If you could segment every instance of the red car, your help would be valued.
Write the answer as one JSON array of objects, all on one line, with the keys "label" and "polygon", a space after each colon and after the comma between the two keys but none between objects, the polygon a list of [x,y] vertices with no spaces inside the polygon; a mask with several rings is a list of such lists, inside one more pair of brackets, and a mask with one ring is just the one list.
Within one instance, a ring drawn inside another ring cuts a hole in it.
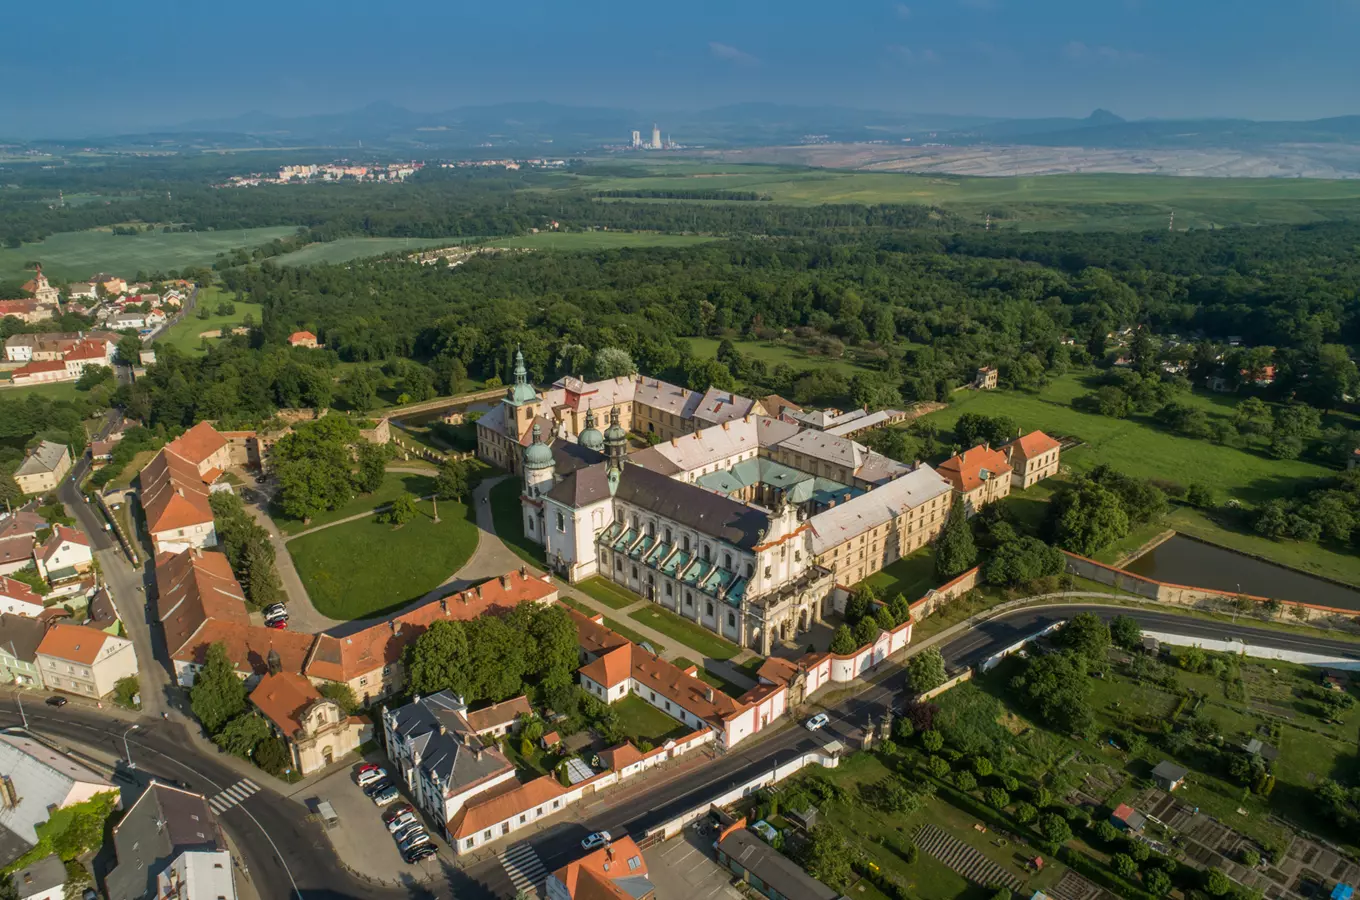
[{"label": "red car", "polygon": [[268,628],[279,630],[286,629],[287,625],[286,620],[280,619],[276,619],[265,623]]},{"label": "red car", "polygon": [[361,765],[358,771],[362,774],[369,771],[373,771],[381,767],[377,764],[367,763],[368,764]]}]

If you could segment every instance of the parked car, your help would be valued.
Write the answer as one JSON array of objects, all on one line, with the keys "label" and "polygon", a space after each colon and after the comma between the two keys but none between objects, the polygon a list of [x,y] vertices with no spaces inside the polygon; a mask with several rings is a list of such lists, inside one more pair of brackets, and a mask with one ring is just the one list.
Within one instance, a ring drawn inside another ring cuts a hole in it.
[{"label": "parked car", "polygon": [[374,803],[380,807],[396,802],[401,797],[397,787],[389,785],[386,789],[380,792],[370,795]]},{"label": "parked car", "polygon": [[599,831],[589,835],[581,841],[581,847],[586,850],[594,850],[608,845],[612,839],[609,831]]},{"label": "parked car", "polygon": [[384,822],[388,823],[408,813],[415,814],[414,807],[408,803],[403,803],[384,811],[383,816]]},{"label": "parked car", "polygon": [[378,766],[368,769],[361,769],[356,782],[362,787],[381,779],[385,779],[387,775],[384,769]]},{"label": "parked car", "polygon": [[287,612],[286,604],[278,602],[264,608],[263,613],[265,617],[270,617],[279,614],[286,614]]},{"label": "parked car", "polygon": [[53,696],[48,698],[45,702],[49,705],[56,707],[62,707],[68,703],[68,699],[61,696]]},{"label": "parked car", "polygon": [[824,713],[819,713],[808,719],[804,726],[810,731],[817,731],[829,724],[830,720],[828,715]]},{"label": "parked car", "polygon": [[438,853],[434,845],[426,843],[410,849],[403,853],[403,857],[408,864],[413,864],[424,860],[434,856]]},{"label": "parked car", "polygon": [[358,772],[361,774],[368,772],[377,770],[381,768],[378,764],[371,763],[367,763],[359,766]]},{"label": "parked car", "polygon": [[419,822],[413,821],[405,824],[394,833],[394,839],[400,844],[404,843],[407,839],[415,834],[425,831],[424,827]]},{"label": "parked car", "polygon": [[277,630],[282,630],[287,628],[287,619],[274,619],[265,622],[266,627]]},{"label": "parked car", "polygon": [[389,832],[395,835],[399,835],[412,825],[418,824],[418,820],[414,813],[407,812],[400,815],[388,821],[387,826]]},{"label": "parked car", "polygon": [[383,778],[365,785],[362,789],[367,796],[373,797],[381,793],[394,786],[390,779]]},{"label": "parked car", "polygon": [[399,848],[403,853],[419,846],[429,844],[431,840],[429,833],[422,829],[420,831],[410,834],[399,844]]}]

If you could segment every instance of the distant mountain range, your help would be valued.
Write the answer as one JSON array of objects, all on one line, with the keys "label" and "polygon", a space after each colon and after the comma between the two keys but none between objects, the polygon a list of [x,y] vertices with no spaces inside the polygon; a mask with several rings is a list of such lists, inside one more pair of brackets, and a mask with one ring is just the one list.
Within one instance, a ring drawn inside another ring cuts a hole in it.
[{"label": "distant mountain range", "polygon": [[401,154],[576,155],[627,142],[632,130],[639,130],[647,141],[654,121],[668,137],[683,145],[717,148],[826,142],[846,143],[871,141],[916,144],[1073,146],[1120,149],[1217,147],[1243,150],[1283,144],[1346,144],[1360,141],[1360,115],[1297,122],[1230,119],[1128,120],[1104,109],[1083,118],[1009,119],[963,115],[899,113],[828,106],[806,107],[765,103],[746,103],[690,112],[656,114],[611,107],[580,107],[537,102],[465,107],[432,113],[418,112],[380,101],[350,112],[289,117],[257,112],[226,118],[187,122],[150,133],[58,141],[27,141],[28,145],[132,147],[151,144],[160,149],[311,146],[389,151]]}]

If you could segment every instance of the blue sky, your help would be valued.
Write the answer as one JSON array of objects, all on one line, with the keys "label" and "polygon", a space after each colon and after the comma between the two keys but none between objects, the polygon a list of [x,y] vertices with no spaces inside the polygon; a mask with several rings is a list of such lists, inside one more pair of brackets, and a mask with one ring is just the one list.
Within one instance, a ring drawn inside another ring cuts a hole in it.
[{"label": "blue sky", "polygon": [[1018,116],[1081,115],[1102,106],[1127,117],[1241,116],[1255,118],[1307,118],[1360,112],[1360,0],[841,0],[732,0],[683,3],[416,0],[382,3],[241,0],[225,5],[192,0],[57,0],[57,4],[14,4],[4,13],[10,51],[1,58],[0,131],[32,135],[120,131],[260,110],[282,114],[342,111],[381,99],[423,111],[516,99],[631,107],[648,117],[675,110],[749,101],[840,105],[901,111]]}]

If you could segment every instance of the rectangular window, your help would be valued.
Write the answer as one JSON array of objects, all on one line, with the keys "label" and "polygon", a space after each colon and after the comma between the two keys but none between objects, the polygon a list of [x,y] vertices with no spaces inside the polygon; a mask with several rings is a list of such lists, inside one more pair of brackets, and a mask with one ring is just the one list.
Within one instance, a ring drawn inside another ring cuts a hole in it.
[{"label": "rectangular window", "polygon": [[359,684],[361,687],[367,685],[368,681],[367,676],[359,678]]}]

